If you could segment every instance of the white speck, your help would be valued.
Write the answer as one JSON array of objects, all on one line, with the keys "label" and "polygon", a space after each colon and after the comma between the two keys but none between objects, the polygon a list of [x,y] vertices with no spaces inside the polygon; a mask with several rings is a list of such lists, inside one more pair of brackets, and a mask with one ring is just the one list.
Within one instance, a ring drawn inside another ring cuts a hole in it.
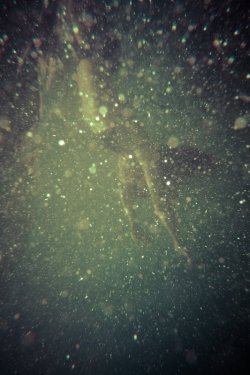
[{"label": "white speck", "polygon": [[138,339],[138,338],[137,334],[134,334],[133,337],[134,341],[137,341]]},{"label": "white speck", "polygon": [[65,145],[65,141],[63,140],[59,140],[58,143],[59,146],[64,146]]}]

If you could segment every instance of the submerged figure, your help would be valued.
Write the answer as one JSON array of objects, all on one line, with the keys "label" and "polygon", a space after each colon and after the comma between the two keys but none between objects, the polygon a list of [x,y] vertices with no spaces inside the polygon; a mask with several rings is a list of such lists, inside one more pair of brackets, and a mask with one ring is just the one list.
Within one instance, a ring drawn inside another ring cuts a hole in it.
[{"label": "submerged figure", "polygon": [[79,64],[75,77],[81,93],[83,119],[104,146],[118,154],[118,170],[121,187],[121,200],[130,225],[132,238],[136,241],[145,241],[145,234],[138,221],[135,206],[136,198],[147,195],[150,199],[155,214],[170,236],[176,251],[187,258],[188,262],[192,262],[180,234],[180,222],[177,217],[176,210],[176,187],[178,180],[185,176],[189,175],[205,166],[207,170],[211,161],[208,156],[195,149],[189,148],[171,149],[157,145],[151,142],[147,134],[144,129],[144,126],[132,121],[122,121],[121,116],[117,116],[111,120],[107,116],[100,117],[98,110],[98,105],[97,94],[95,88],[91,62],[88,60],[82,60]]},{"label": "submerged figure", "polygon": [[144,241],[146,238],[145,233],[138,222],[135,205],[137,197],[149,196],[156,216],[167,231],[170,236],[174,246],[175,251],[186,257],[190,264],[191,260],[185,245],[181,239],[180,232],[180,222],[178,219],[176,211],[177,202],[176,187],[183,177],[192,175],[196,171],[205,171],[209,169],[211,165],[211,159],[208,155],[203,153],[196,149],[190,148],[179,148],[173,149],[153,144],[149,139],[142,125],[127,123],[124,125],[118,125],[102,133],[101,138],[104,145],[118,153],[118,163],[119,177],[121,185],[121,197],[124,209],[128,217],[131,229],[132,238],[136,241]]}]

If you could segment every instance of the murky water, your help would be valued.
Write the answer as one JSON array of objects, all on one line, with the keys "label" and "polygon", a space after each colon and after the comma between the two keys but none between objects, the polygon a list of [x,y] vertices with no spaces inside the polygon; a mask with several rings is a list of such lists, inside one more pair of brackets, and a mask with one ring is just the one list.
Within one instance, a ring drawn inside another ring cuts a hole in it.
[{"label": "murky water", "polygon": [[[114,35],[118,38],[120,47],[115,68],[100,62],[98,52],[94,71],[96,86],[101,94],[99,101],[104,109],[107,104],[114,109],[114,120],[143,123],[150,142],[155,145],[194,147],[212,156],[214,164],[209,173],[185,177],[177,189],[178,212],[181,235],[192,259],[191,267],[174,250],[171,238],[154,213],[150,195],[136,200],[138,220],[150,239],[137,243],[132,240],[128,217],[125,213],[120,194],[124,181],[119,180],[117,153],[102,144],[93,130],[82,118],[81,97],[75,76],[76,62],[70,53],[72,46],[64,54],[60,50],[52,83],[41,99],[41,87],[34,81],[25,86],[36,65],[36,56],[26,62],[32,66],[17,78],[10,64],[14,52],[3,46],[2,68],[10,75],[4,81],[1,117],[1,293],[0,333],[1,374],[123,374],[246,373],[249,311],[248,230],[248,206],[247,153],[249,149],[247,124],[238,128],[235,123],[239,117],[247,116],[249,103],[238,96],[248,94],[249,80],[245,57],[247,46],[244,11],[233,3],[224,1],[225,9],[212,2],[206,2],[195,10],[190,2],[162,4],[151,1],[121,2],[115,1],[106,6],[106,18]],[[0,39],[2,47],[8,34],[8,21],[13,22],[13,14],[19,14],[19,24],[25,24],[25,11],[22,7],[12,10],[7,6],[4,12],[5,28]],[[30,110],[30,84],[40,93],[33,102],[39,107],[40,119],[34,122]],[[94,5],[82,14],[85,23],[94,22]],[[63,19],[59,35],[67,39],[66,27]],[[15,90],[24,98],[21,106],[14,94]],[[239,13],[237,26],[234,21],[233,9]],[[17,44],[18,53],[23,52],[20,39]],[[220,20],[227,20],[225,28],[220,25]]]}]

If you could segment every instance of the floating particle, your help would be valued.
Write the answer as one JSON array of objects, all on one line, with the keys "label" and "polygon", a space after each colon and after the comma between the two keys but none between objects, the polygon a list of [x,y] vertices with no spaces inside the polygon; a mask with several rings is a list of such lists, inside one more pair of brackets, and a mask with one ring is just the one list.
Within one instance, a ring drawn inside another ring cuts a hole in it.
[{"label": "floating particle", "polygon": [[28,131],[26,134],[26,135],[28,138],[32,138],[33,136],[33,135],[32,131]]},{"label": "floating particle", "polygon": [[187,35],[184,35],[181,39],[181,43],[184,44],[185,44],[188,38]]},{"label": "floating particle", "polygon": [[8,40],[9,39],[7,35],[5,33],[0,39],[0,46],[3,46]]},{"label": "floating particle", "polygon": [[137,77],[140,78],[142,78],[144,76],[145,70],[144,69],[140,69],[138,73],[137,72]]},{"label": "floating particle", "polygon": [[[37,59],[38,55],[36,51],[31,51],[30,56],[31,54],[31,57],[35,59],[36,57]],[[19,64],[21,65],[25,62],[24,61]]]},{"label": "floating particle", "polygon": [[196,57],[194,56],[192,56],[188,58],[187,61],[191,66],[195,65],[196,61]]},{"label": "floating particle", "polygon": [[40,48],[42,44],[42,40],[39,38],[35,38],[35,36],[33,39],[33,43],[36,48]]},{"label": "floating particle", "polygon": [[118,98],[120,102],[125,102],[125,95],[123,94],[119,94]]},{"label": "floating particle", "polygon": [[21,313],[16,313],[14,316],[14,320],[19,320],[21,315],[19,314]]},{"label": "floating particle", "polygon": [[79,33],[79,29],[77,25],[75,23],[73,26],[73,32],[74,34],[78,34]]},{"label": "floating particle", "polygon": [[218,261],[220,264],[224,264],[225,262],[225,258],[223,257],[219,257]]},{"label": "floating particle", "polygon": [[179,139],[177,137],[173,136],[169,137],[169,138],[167,142],[167,146],[168,144],[169,148],[174,148],[178,147],[179,143]]},{"label": "floating particle", "polygon": [[99,107],[99,112],[104,118],[106,116],[108,112],[108,108],[105,106],[103,105]]},{"label": "floating particle", "polygon": [[172,31],[176,31],[177,27],[177,25],[175,21],[172,25]]},{"label": "floating particle", "polygon": [[64,146],[65,145],[65,141],[63,140],[59,140],[58,143],[59,146]]},{"label": "floating particle", "polygon": [[96,164],[94,163],[93,162],[90,168],[89,166],[89,172],[94,175],[95,173],[96,175]]},{"label": "floating particle", "polygon": [[137,45],[139,50],[140,49],[145,45],[145,40],[139,40]]},{"label": "floating particle", "polygon": [[233,128],[234,130],[238,130],[243,129],[247,127],[247,119],[244,117],[239,117],[235,120]]},{"label": "floating particle", "polygon": [[188,31],[191,32],[196,29],[196,25],[194,24],[190,24],[188,27]]},{"label": "floating particle", "polygon": [[235,60],[235,58],[236,57],[233,56],[229,57],[228,62],[229,65],[233,64]]},{"label": "floating particle", "polygon": [[68,169],[68,170],[65,171],[64,175],[66,178],[70,178],[72,175],[72,171]]},{"label": "floating particle", "polygon": [[180,74],[183,68],[179,66],[176,66],[174,69],[174,74]]},{"label": "floating particle", "polygon": [[23,65],[24,63],[24,59],[20,57],[17,57],[17,61],[19,65]]},{"label": "floating particle", "polygon": [[160,30],[157,30],[156,34],[158,35],[162,35],[163,33],[163,29],[158,29]]},{"label": "floating particle", "polygon": [[213,43],[212,43],[215,48],[217,48],[221,46],[221,40],[217,39],[213,40]]},{"label": "floating particle", "polygon": [[2,129],[8,132],[11,132],[11,123],[9,119],[5,117],[0,117],[0,129]]}]

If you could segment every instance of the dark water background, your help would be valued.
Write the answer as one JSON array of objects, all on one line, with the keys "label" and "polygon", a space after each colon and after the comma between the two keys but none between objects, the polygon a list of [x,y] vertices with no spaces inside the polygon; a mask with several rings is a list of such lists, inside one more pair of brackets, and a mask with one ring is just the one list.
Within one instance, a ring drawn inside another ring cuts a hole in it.
[{"label": "dark water background", "polygon": [[[1,35],[1,125],[10,120],[11,131],[1,128],[1,253],[0,374],[9,374],[247,374],[249,346],[249,266],[248,201],[249,103],[240,97],[249,95],[249,48],[248,9],[244,1],[186,1],[172,2],[142,1],[89,3],[83,17],[91,17],[102,12],[99,22],[104,26],[95,29],[97,36],[92,46],[115,64],[112,73],[106,79],[116,98],[124,94],[126,110],[133,109],[137,120],[144,123],[152,142],[166,144],[171,136],[178,138],[180,144],[197,147],[212,154],[218,165],[209,175],[187,178],[179,190],[180,214],[183,233],[193,261],[193,268],[187,268],[184,261],[174,253],[170,239],[153,216],[149,199],[139,203],[141,224],[151,232],[152,242],[136,244],[131,240],[129,226],[120,201],[117,168],[117,155],[96,143],[93,134],[80,119],[78,90],[72,76],[75,68],[73,54],[64,47],[70,43],[66,21],[63,15],[58,40],[47,39],[49,53],[61,58],[62,70],[58,65],[55,82],[46,98],[44,116],[39,120],[39,90],[36,67],[38,50],[32,46],[18,75],[18,58],[23,55],[32,38],[48,34],[49,27],[62,12],[56,1],[52,3],[51,18],[41,31],[36,25],[43,4],[39,1],[4,2],[0,5],[2,26]],[[103,48],[106,34],[119,36],[119,49]],[[243,129],[235,129],[235,122],[241,116],[247,121]]]}]

